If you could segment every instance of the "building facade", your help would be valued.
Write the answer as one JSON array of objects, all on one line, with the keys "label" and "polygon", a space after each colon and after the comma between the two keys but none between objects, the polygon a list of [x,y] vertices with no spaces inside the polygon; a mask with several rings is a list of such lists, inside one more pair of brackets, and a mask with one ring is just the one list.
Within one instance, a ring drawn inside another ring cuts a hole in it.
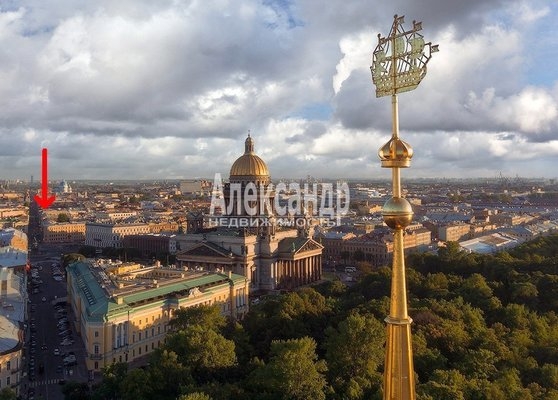
[{"label": "building facade", "polygon": [[224,315],[240,319],[248,310],[249,285],[246,277],[230,273],[226,274],[189,271],[167,268],[159,266],[147,267],[131,263],[114,264],[98,262],[79,262],[69,266],[67,278],[68,299],[75,317],[74,324],[77,331],[83,340],[86,351],[86,364],[90,373],[97,373],[102,368],[115,362],[128,362],[145,360],[152,351],[161,346],[169,329],[169,323],[176,309],[194,306],[219,304]]},{"label": "building facade", "polygon": [[62,243],[85,244],[85,238],[86,226],[85,222],[77,222],[73,223],[49,223],[43,225],[43,243]]},{"label": "building facade", "polygon": [[22,374],[24,365],[24,356],[23,352],[25,336],[24,326],[25,316],[25,309],[27,302],[25,268],[27,261],[27,253],[10,248],[2,247],[0,251],[0,295],[1,301],[0,318],[0,389],[10,387],[18,395],[22,392],[21,385]]},{"label": "building facade", "polygon": [[92,246],[98,248],[123,248],[123,237],[130,235],[146,234],[151,232],[148,224],[120,224],[87,222],[85,225],[85,245]]}]

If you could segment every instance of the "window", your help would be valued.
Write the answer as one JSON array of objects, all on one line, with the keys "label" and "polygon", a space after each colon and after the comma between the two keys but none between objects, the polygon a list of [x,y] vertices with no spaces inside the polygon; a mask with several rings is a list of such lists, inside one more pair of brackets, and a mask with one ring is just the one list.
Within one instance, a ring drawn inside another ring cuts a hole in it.
[{"label": "window", "polygon": [[97,360],[94,364],[94,369],[97,370],[98,368],[98,364]]},{"label": "window", "polygon": [[94,337],[98,337],[99,336],[99,332],[97,331],[94,332]]},{"label": "window", "polygon": [[94,354],[97,354],[95,355],[99,354],[99,345],[94,345]]},{"label": "window", "polygon": [[138,333],[139,337],[139,341],[143,340],[142,339],[142,333],[140,332]]},{"label": "window", "polygon": [[9,387],[10,383],[10,377],[9,375],[6,379],[6,383]]},{"label": "window", "polygon": [[10,370],[11,368],[11,361],[7,361],[7,365],[6,366],[7,370]]}]

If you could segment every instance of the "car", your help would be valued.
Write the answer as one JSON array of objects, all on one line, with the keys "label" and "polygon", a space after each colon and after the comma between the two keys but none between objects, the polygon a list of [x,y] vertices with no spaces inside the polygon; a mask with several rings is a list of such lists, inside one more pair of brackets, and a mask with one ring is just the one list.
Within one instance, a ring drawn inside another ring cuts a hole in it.
[{"label": "car", "polygon": [[47,346],[44,342],[43,345],[41,347],[42,350],[47,350]]},{"label": "car", "polygon": [[65,362],[72,362],[76,361],[76,357],[75,354],[71,353],[73,354],[69,354],[62,360]]},{"label": "car", "polygon": [[63,385],[67,382],[63,379],[59,379],[58,383],[59,385]]},{"label": "car", "polygon": [[46,302],[47,298],[46,300],[46,297],[43,296],[41,300],[43,301],[41,302]]},{"label": "car", "polygon": [[58,356],[60,355],[60,350],[59,348],[55,348],[53,351],[53,355]]}]

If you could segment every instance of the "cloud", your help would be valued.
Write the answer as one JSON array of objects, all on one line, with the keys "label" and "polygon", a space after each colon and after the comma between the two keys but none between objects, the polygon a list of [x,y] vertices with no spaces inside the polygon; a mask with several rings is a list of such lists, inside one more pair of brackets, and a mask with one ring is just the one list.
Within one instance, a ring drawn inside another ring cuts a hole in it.
[{"label": "cloud", "polygon": [[326,8],[316,1],[157,1],[61,0],[57,7],[45,7],[41,0],[25,0],[16,6],[3,5],[0,14],[0,169],[7,178],[39,176],[40,149],[48,146],[53,176],[70,179],[181,178],[227,173],[233,161],[243,152],[243,141],[249,129],[256,141],[256,151],[268,163],[273,176],[364,177],[390,175],[379,167],[376,151],[392,134],[390,98],[376,98],[369,69],[378,34],[387,35],[395,13],[406,16],[405,26],[410,27],[413,19],[422,20],[424,38],[441,46],[428,65],[427,75],[416,90],[398,96],[400,134],[416,150],[412,168],[404,172],[409,176],[474,175],[505,169],[523,174],[551,173],[548,165],[558,152],[556,145],[558,83],[552,69],[558,56],[554,23],[557,10],[542,0],[488,0],[457,1],[427,0],[420,3],[397,0],[392,5],[372,8],[365,0],[331,1]]}]

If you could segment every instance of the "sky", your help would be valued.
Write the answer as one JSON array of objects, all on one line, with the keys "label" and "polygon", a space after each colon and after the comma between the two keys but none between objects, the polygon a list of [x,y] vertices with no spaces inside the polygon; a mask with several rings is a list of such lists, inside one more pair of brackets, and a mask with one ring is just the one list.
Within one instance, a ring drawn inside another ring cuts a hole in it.
[{"label": "sky", "polygon": [[390,171],[381,167],[377,150],[391,138],[391,97],[376,97],[369,68],[379,35],[388,36],[395,14],[405,16],[404,28],[411,29],[413,20],[423,21],[421,34],[441,50],[431,58],[425,78],[415,90],[398,95],[400,137],[415,149],[411,167],[402,171],[402,178],[536,177],[557,178],[558,167],[558,0],[394,0],[387,2],[356,0],[157,0],[0,0],[0,179],[41,179],[41,148],[48,148],[49,179],[179,179],[212,178],[216,172],[228,177],[231,164],[244,152],[244,141],[249,131],[254,139],[256,153],[267,162],[272,178],[318,178],[373,179],[390,178]]}]

